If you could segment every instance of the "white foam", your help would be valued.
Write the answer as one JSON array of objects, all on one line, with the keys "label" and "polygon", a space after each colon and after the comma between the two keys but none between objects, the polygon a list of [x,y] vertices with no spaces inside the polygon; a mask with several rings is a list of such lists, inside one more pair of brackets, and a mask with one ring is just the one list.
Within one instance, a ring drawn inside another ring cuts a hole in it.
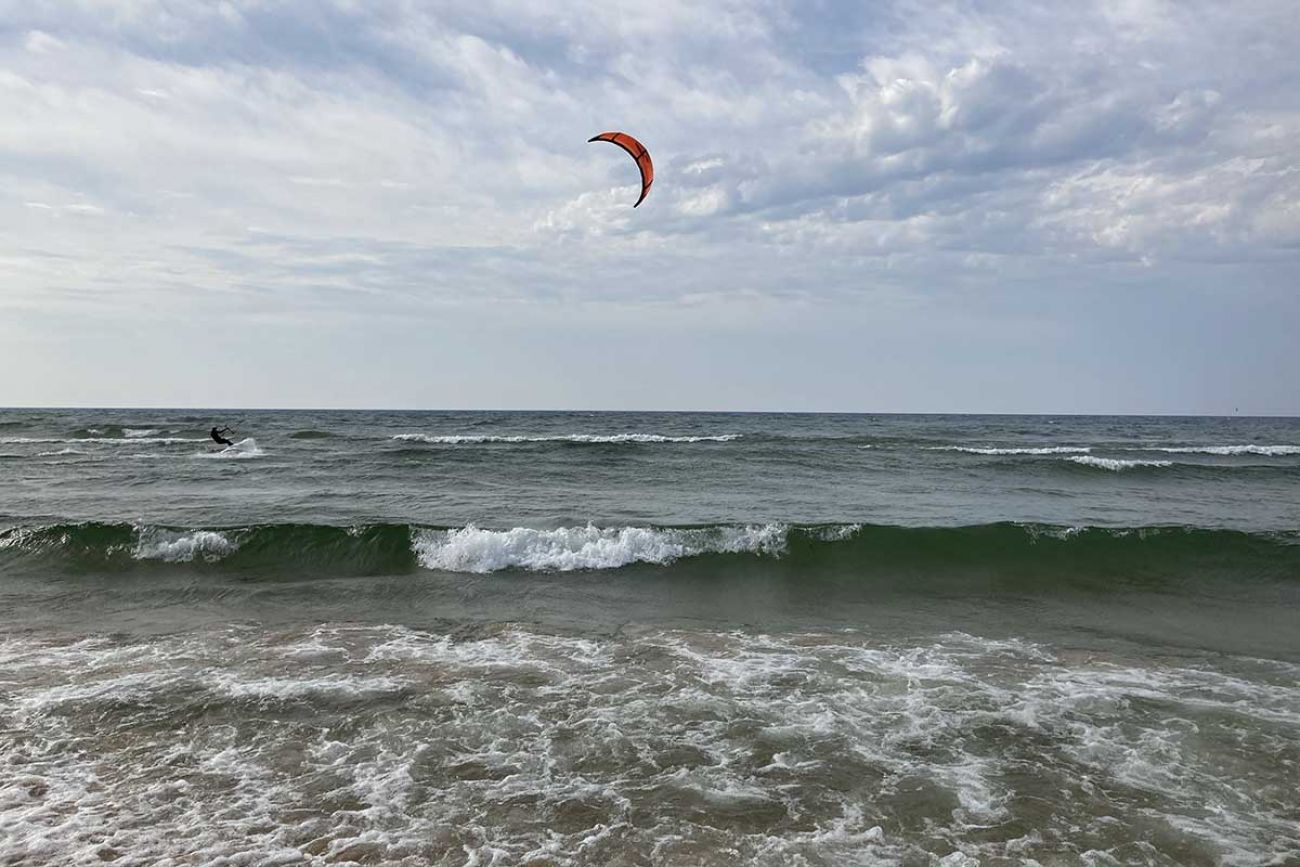
[{"label": "white foam", "polygon": [[[744,863],[748,864],[1047,863],[1054,858],[1113,863],[1106,850],[1154,823],[1167,823],[1178,832],[1149,844],[1148,860],[1236,864],[1292,863],[1300,838],[1291,814],[1293,769],[1276,759],[1292,748],[1300,697],[1294,664],[1236,659],[1205,660],[1203,666],[1056,653],[1028,642],[955,634],[896,644],[859,634],[676,630],[583,637],[498,625],[453,636],[394,626],[327,624],[302,631],[246,625],[144,638],[109,636],[72,643],[20,633],[0,636],[6,679],[5,725],[24,734],[0,755],[0,863],[95,864],[482,863]],[[1037,831],[1041,801],[1025,803],[1017,780],[1037,774],[1064,836]],[[212,725],[176,724],[232,702],[291,706],[273,713],[226,708]],[[1023,826],[1021,836],[986,833],[997,822]],[[299,646],[325,651],[310,661],[292,655]],[[1094,794],[1121,788],[1132,797],[1105,799]]]},{"label": "white foam", "polygon": [[638,562],[665,564],[681,558],[703,554],[747,552],[779,555],[785,548],[786,527],[775,525],[703,529],[661,529],[637,527],[601,528],[592,525],[547,530],[524,528],[505,530],[482,530],[471,525],[462,529],[442,531],[420,530],[412,541],[420,563],[424,568],[457,572],[486,573],[514,567],[538,571],[562,571],[615,568]]},{"label": "white foam", "polygon": [[131,438],[115,439],[102,438],[94,439],[88,441],[99,443],[124,444],[134,445],[143,443],[168,445],[200,442],[204,442],[205,438],[163,437],[152,437],[140,436]]},{"label": "white foam", "polygon": [[472,444],[541,442],[567,442],[589,444],[627,444],[728,442],[741,438],[740,434],[688,436],[669,436],[639,433],[606,435],[588,434],[545,435],[539,436],[509,435],[432,435],[407,433],[393,436],[394,440],[453,445]]},{"label": "white foam", "polygon": [[843,524],[809,529],[809,536],[819,541],[832,542],[844,541],[851,538],[862,529],[862,524]]},{"label": "white foam", "polygon": [[131,438],[153,437],[162,432],[157,429],[142,429],[124,428],[123,433],[124,437]]},{"label": "white foam", "polygon": [[0,443],[13,444],[126,444],[132,445],[147,444],[173,444],[203,442],[204,438],[158,437],[137,436],[128,438],[106,437],[57,438],[39,437],[0,437]]},{"label": "white foam", "polygon": [[111,674],[101,677],[90,678],[86,682],[63,684],[29,692],[22,700],[21,709],[29,713],[46,711],[64,705],[78,706],[101,700],[118,701],[142,697],[159,688],[171,685],[177,678],[167,673],[135,671],[123,674]]},{"label": "white foam", "polygon": [[1107,458],[1084,455],[1069,457],[1065,459],[1081,465],[1117,472],[1140,468],[1158,468],[1169,467],[1173,465],[1171,461],[1155,460],[1134,460]]},{"label": "white foam", "polygon": [[399,678],[383,676],[367,677],[335,673],[314,676],[275,676],[252,679],[222,676],[211,681],[209,686],[232,698],[262,700],[289,700],[316,697],[331,697],[348,700],[371,698],[400,691],[407,685]]},{"label": "white foam", "polygon": [[939,447],[929,447],[929,450],[954,451],[973,454],[988,455],[1044,455],[1067,454],[1085,454],[1091,452],[1091,447],[1060,446],[1042,447],[979,447],[957,446],[941,446]]},{"label": "white foam", "polygon": [[1223,445],[1215,446],[1161,447],[1141,450],[1158,451],[1168,453],[1191,454],[1204,454],[1226,456],[1244,455],[1275,456],[1300,455],[1300,446],[1292,445]]},{"label": "white foam", "polygon": [[59,450],[42,452],[38,453],[38,457],[45,457],[69,455],[84,455],[86,452],[70,447]]},{"label": "white foam", "polygon": [[4,535],[0,535],[0,549],[21,549],[31,541],[38,537],[39,529],[18,527],[7,530]]},{"label": "white foam", "polygon": [[197,457],[212,459],[248,459],[261,457],[267,454],[257,444],[254,438],[249,437],[237,442],[218,451],[211,451],[204,453],[199,453]]},{"label": "white foam", "polygon": [[237,549],[239,545],[223,533],[203,530],[183,532],[154,528],[144,528],[138,531],[137,540],[131,556],[140,560],[160,560],[168,562],[190,562],[198,558],[211,562],[221,559]]}]

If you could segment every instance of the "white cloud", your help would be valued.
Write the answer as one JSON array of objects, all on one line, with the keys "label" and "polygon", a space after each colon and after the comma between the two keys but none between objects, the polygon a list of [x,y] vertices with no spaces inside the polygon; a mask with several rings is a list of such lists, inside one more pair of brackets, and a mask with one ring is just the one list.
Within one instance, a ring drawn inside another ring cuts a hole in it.
[{"label": "white cloud", "polygon": [[[450,304],[687,304],[700,297],[838,304],[845,298],[923,300],[954,284],[1005,292],[998,271],[1047,293],[1062,270],[1093,262],[1113,280],[1179,286],[1178,262],[1291,263],[1300,255],[1300,58],[1300,27],[1289,0],[1252,0],[1236,5],[1120,0],[1062,5],[894,2],[877,6],[725,0],[701,15],[698,4],[572,0],[563,3],[387,4],[177,0],[0,3],[0,309],[92,310],[114,315],[146,305],[158,316],[224,311],[427,315]],[[618,151],[585,144],[594,131],[632,130],[652,147],[658,174],[650,200],[633,212],[635,169]]]}]

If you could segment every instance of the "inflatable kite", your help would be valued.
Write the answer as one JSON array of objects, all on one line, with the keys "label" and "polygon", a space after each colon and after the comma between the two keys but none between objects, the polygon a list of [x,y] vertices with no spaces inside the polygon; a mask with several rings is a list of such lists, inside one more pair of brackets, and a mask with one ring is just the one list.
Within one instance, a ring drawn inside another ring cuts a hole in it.
[{"label": "inflatable kite", "polygon": [[650,155],[643,145],[636,139],[631,136],[621,132],[604,132],[590,139],[589,142],[604,141],[617,145],[628,153],[636,162],[640,172],[641,180],[641,193],[633,207],[638,207],[646,197],[654,180],[654,169]]}]

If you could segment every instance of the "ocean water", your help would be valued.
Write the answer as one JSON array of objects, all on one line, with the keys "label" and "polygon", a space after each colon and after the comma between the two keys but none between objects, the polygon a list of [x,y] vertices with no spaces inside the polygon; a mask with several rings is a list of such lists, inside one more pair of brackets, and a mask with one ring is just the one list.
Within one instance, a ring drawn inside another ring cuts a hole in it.
[{"label": "ocean water", "polygon": [[[613,413],[0,410],[0,864],[803,865],[1295,864],[1300,855],[1300,419]],[[233,425],[237,444],[225,449],[204,439],[212,424]]]}]

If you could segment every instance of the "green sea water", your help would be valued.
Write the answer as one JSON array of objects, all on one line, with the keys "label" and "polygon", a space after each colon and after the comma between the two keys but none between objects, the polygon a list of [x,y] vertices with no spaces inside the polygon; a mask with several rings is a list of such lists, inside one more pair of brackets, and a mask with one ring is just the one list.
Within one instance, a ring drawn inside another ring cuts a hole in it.
[{"label": "green sea water", "polygon": [[[757,864],[1285,864],[1300,855],[1300,419],[611,413],[0,410],[0,863]],[[230,448],[205,439],[213,424],[235,427]]]}]

